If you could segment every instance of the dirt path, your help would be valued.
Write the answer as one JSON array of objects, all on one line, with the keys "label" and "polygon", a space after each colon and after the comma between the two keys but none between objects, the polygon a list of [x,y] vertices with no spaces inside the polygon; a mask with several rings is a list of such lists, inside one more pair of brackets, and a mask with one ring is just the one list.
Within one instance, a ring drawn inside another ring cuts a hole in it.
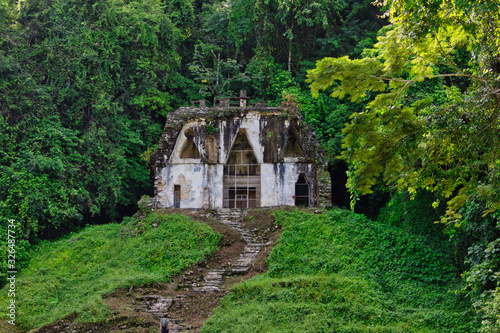
[{"label": "dirt path", "polygon": [[272,217],[270,209],[254,209],[245,211],[237,210],[222,210],[215,212],[202,211],[170,210],[171,213],[179,213],[190,216],[199,221],[208,224],[222,235],[219,251],[209,258],[189,269],[169,283],[156,283],[133,288],[118,290],[104,300],[111,307],[111,318],[106,322],[93,324],[87,323],[78,323],[78,317],[73,315],[32,332],[42,333],[67,332],[73,333],[108,332],[158,332],[160,318],[166,317],[173,323],[172,332],[198,332],[219,302],[229,291],[233,285],[265,271],[265,261],[280,233]]},{"label": "dirt path", "polygon": [[[235,262],[234,257],[227,258],[227,262],[222,262],[207,270],[190,270],[184,274],[181,281],[173,286],[174,290],[165,295],[146,295],[137,298],[140,310],[152,314],[158,318],[169,318],[172,323],[172,333],[184,331],[198,331],[203,323],[208,317],[220,298],[226,294],[227,290],[224,285],[227,278],[239,275],[246,275],[250,270],[263,245],[255,234],[246,230],[243,225],[243,217],[244,211],[233,209],[217,210],[215,215],[219,222],[237,231],[244,243],[244,248]],[[183,290],[183,293],[176,294],[175,290]],[[193,313],[198,310],[198,314]]]}]

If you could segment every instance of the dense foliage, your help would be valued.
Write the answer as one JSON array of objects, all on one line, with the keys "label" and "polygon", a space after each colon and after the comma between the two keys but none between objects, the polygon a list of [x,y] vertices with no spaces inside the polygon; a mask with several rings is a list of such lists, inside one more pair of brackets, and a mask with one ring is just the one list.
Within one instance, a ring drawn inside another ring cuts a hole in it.
[{"label": "dense foliage", "polygon": [[[16,301],[18,319],[15,323],[26,329],[32,329],[63,318],[72,313],[78,313],[81,321],[101,321],[109,319],[109,307],[103,301],[102,297],[121,287],[139,286],[145,283],[166,281],[192,264],[200,261],[207,255],[216,251],[220,236],[207,225],[198,223],[187,217],[179,215],[151,215],[139,224],[132,219],[127,219],[121,224],[111,224],[96,226],[90,226],[77,233],[71,234],[55,242],[46,241],[39,245],[34,252],[28,267],[16,279],[17,294]],[[0,303],[6,306],[9,301],[6,288],[0,294]]]},{"label": "dense foliage", "polygon": [[365,111],[352,114],[350,123],[345,127],[342,157],[350,166],[348,183],[354,204],[360,194],[370,193],[380,177],[388,185],[401,191],[407,191],[413,198],[421,190],[434,192],[436,196],[433,206],[438,207],[442,201],[447,203],[446,215],[442,218],[462,260],[466,257],[467,271],[464,275],[467,283],[466,291],[477,298],[477,308],[485,312],[484,331],[498,330],[498,315],[492,315],[491,307],[497,298],[495,289],[499,280],[500,261],[497,248],[500,237],[499,227],[500,185],[498,174],[500,125],[499,118],[499,66],[500,10],[497,2],[469,1],[434,1],[430,3],[422,1],[389,0],[378,2],[385,6],[391,25],[382,30],[378,41],[372,49],[366,50],[362,59],[351,59],[347,57],[325,58],[308,74],[313,92],[334,87],[331,96],[341,98],[349,94],[352,102],[371,99]]},{"label": "dense foliage", "polygon": [[[496,1],[435,0],[378,0],[379,9],[365,0],[220,0],[204,1],[182,0],[0,0],[0,235],[6,235],[8,218],[16,225],[16,262],[19,269],[28,264],[31,245],[68,234],[85,226],[116,220],[134,211],[139,197],[152,191],[152,180],[147,165],[169,111],[194,99],[207,98],[209,105],[244,88],[253,100],[266,100],[274,106],[299,107],[307,122],[314,126],[333,176],[335,204],[343,205],[344,170],[348,168],[348,186],[359,211],[453,250],[452,263],[463,275],[463,292],[476,298],[476,307],[484,317],[483,331],[499,330],[500,230],[498,226],[500,201],[498,96],[500,11]],[[0,285],[5,282],[7,242],[0,243]],[[379,209],[391,195],[390,204],[379,213]],[[442,216],[443,226],[432,224]],[[451,240],[446,246],[441,243],[446,236]],[[387,12],[381,19],[380,10]]]},{"label": "dense foliage", "polygon": [[363,216],[345,210],[335,209],[320,216],[298,211],[276,213],[276,222],[284,227],[282,236],[268,258],[269,271],[234,288],[204,327],[203,332],[294,332],[299,331],[312,332],[476,332],[478,323],[467,300],[452,292],[456,285],[453,265],[450,260],[452,252],[426,241],[424,237],[410,233],[400,228],[374,223]]},{"label": "dense foliage", "polygon": [[[156,143],[161,130],[160,117],[169,110],[171,99],[166,87],[178,62],[177,45],[180,38],[160,1],[102,1],[90,2],[75,0],[49,2],[32,0],[21,2],[15,9],[12,2],[2,2],[2,6],[11,12],[11,20],[1,21],[0,68],[0,214],[4,227],[8,218],[15,220],[18,245],[64,234],[88,223],[117,218],[123,209],[135,204],[139,195],[151,191],[150,178],[145,162],[141,160],[141,154]],[[17,246],[19,259],[23,259],[23,246]],[[19,265],[25,264],[26,260],[18,260]]]},{"label": "dense foliage", "polygon": [[[352,101],[358,101],[365,97],[368,91],[377,93],[365,112],[353,114],[351,122],[346,128],[345,150],[342,155],[352,166],[349,186],[353,193],[368,193],[378,177],[383,176],[384,180],[413,193],[419,188],[430,190],[448,198],[448,217],[453,218],[469,197],[476,196],[486,202],[485,213],[495,212],[498,208],[498,182],[496,172],[498,145],[496,141],[498,134],[497,72],[495,65],[498,49],[485,46],[496,45],[497,33],[488,28],[491,21],[498,22],[498,13],[482,15],[491,8],[481,4],[455,5],[446,1],[435,7],[424,7],[433,15],[427,15],[416,25],[414,15],[400,9],[413,6],[412,2],[395,1],[387,3],[393,24],[386,28],[373,49],[365,51],[368,56],[354,61],[346,57],[322,59],[308,75],[313,92],[329,88],[337,82],[331,95],[340,98],[350,94]],[[430,90],[417,83],[425,81]]]},{"label": "dense foliage", "polygon": [[[88,0],[23,1],[0,0],[0,231],[4,236],[8,219],[15,219],[18,262],[20,269],[25,264],[28,246],[44,239],[53,239],[87,225],[118,219],[134,210],[139,196],[152,192],[152,180],[146,163],[158,141],[167,112],[191,99],[208,98],[210,102],[223,95],[232,95],[244,88],[253,99],[266,99],[279,106],[285,93],[287,99],[302,106],[308,121],[317,126],[320,138],[332,157],[339,152],[341,127],[351,112],[351,106],[328,98],[314,100],[304,83],[306,70],[313,66],[313,61],[324,55],[360,54],[364,45],[371,45],[382,21],[376,18],[377,9],[363,0],[325,0],[310,2],[243,0],[202,2],[187,0]],[[0,253],[6,253],[5,244],[0,244]],[[4,283],[4,268],[0,274]]]}]

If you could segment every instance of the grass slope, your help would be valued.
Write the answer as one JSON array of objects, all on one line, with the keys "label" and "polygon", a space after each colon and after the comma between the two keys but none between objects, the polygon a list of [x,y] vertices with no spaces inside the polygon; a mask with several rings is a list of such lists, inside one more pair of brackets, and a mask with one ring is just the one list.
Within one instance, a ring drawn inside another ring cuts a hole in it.
[{"label": "grass slope", "polygon": [[202,332],[402,332],[476,332],[477,323],[468,303],[453,292],[455,279],[453,266],[448,262],[446,253],[441,248],[432,248],[423,237],[410,234],[401,229],[372,222],[364,217],[344,210],[335,209],[321,215],[314,215],[299,211],[276,213],[277,223],[283,225],[283,235],[268,259],[268,272],[238,286],[225,298],[204,327]]},{"label": "grass slope", "polygon": [[[192,264],[202,260],[206,255],[216,251],[219,237],[209,226],[196,222],[188,217],[177,215],[150,215],[142,225],[109,224],[89,227],[62,240],[42,244],[33,255],[27,268],[18,275],[16,298],[18,324],[28,330],[62,318],[72,313],[80,314],[80,321],[94,321],[106,319],[109,312],[108,306],[103,303],[102,296],[107,294],[120,287],[167,280]],[[0,303],[5,309],[8,300],[5,287],[0,294]]]}]

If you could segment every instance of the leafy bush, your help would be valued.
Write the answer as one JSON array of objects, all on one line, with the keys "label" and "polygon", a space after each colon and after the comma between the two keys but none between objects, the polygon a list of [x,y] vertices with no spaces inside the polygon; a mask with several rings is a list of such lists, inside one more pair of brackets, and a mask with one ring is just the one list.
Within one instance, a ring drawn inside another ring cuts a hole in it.
[{"label": "leafy bush", "polygon": [[419,191],[415,196],[415,198],[411,198],[407,192],[394,194],[388,204],[382,208],[378,217],[378,222],[399,227],[401,227],[411,233],[434,238],[437,240],[444,240],[448,238],[444,231],[444,225],[436,223],[444,213],[443,206],[435,208],[432,205],[436,200],[435,196],[431,193],[423,191]]}]

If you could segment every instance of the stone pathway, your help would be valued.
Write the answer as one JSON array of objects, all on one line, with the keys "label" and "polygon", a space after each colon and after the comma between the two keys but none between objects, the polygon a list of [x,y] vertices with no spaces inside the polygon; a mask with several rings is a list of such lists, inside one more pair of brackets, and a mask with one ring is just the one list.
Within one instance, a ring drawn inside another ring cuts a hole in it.
[{"label": "stone pathway", "polygon": [[231,227],[236,230],[241,234],[243,239],[246,244],[244,251],[240,256],[237,264],[232,268],[231,273],[234,274],[243,274],[247,273],[250,269],[255,259],[259,253],[261,248],[262,244],[257,241],[256,237],[247,231],[243,229],[240,223],[242,216],[242,211],[235,209],[220,209],[218,212],[219,221]]},{"label": "stone pathway", "polygon": [[[238,231],[241,235],[245,243],[245,247],[243,252],[235,265],[230,268],[218,268],[210,270],[202,277],[194,275],[192,271],[186,272],[178,286],[179,288],[191,290],[196,293],[201,293],[220,292],[223,285],[225,276],[244,274],[248,272],[261,249],[262,244],[258,242],[257,238],[252,234],[244,229],[241,224],[244,211],[239,209],[218,209],[216,216],[220,222]],[[140,304],[138,309],[148,312],[154,315],[158,318],[168,318],[172,323],[171,332],[176,333],[189,328],[188,324],[169,317],[168,311],[173,305],[182,307],[186,296],[180,295],[173,297],[166,297],[155,295],[149,295],[136,298]]]}]

